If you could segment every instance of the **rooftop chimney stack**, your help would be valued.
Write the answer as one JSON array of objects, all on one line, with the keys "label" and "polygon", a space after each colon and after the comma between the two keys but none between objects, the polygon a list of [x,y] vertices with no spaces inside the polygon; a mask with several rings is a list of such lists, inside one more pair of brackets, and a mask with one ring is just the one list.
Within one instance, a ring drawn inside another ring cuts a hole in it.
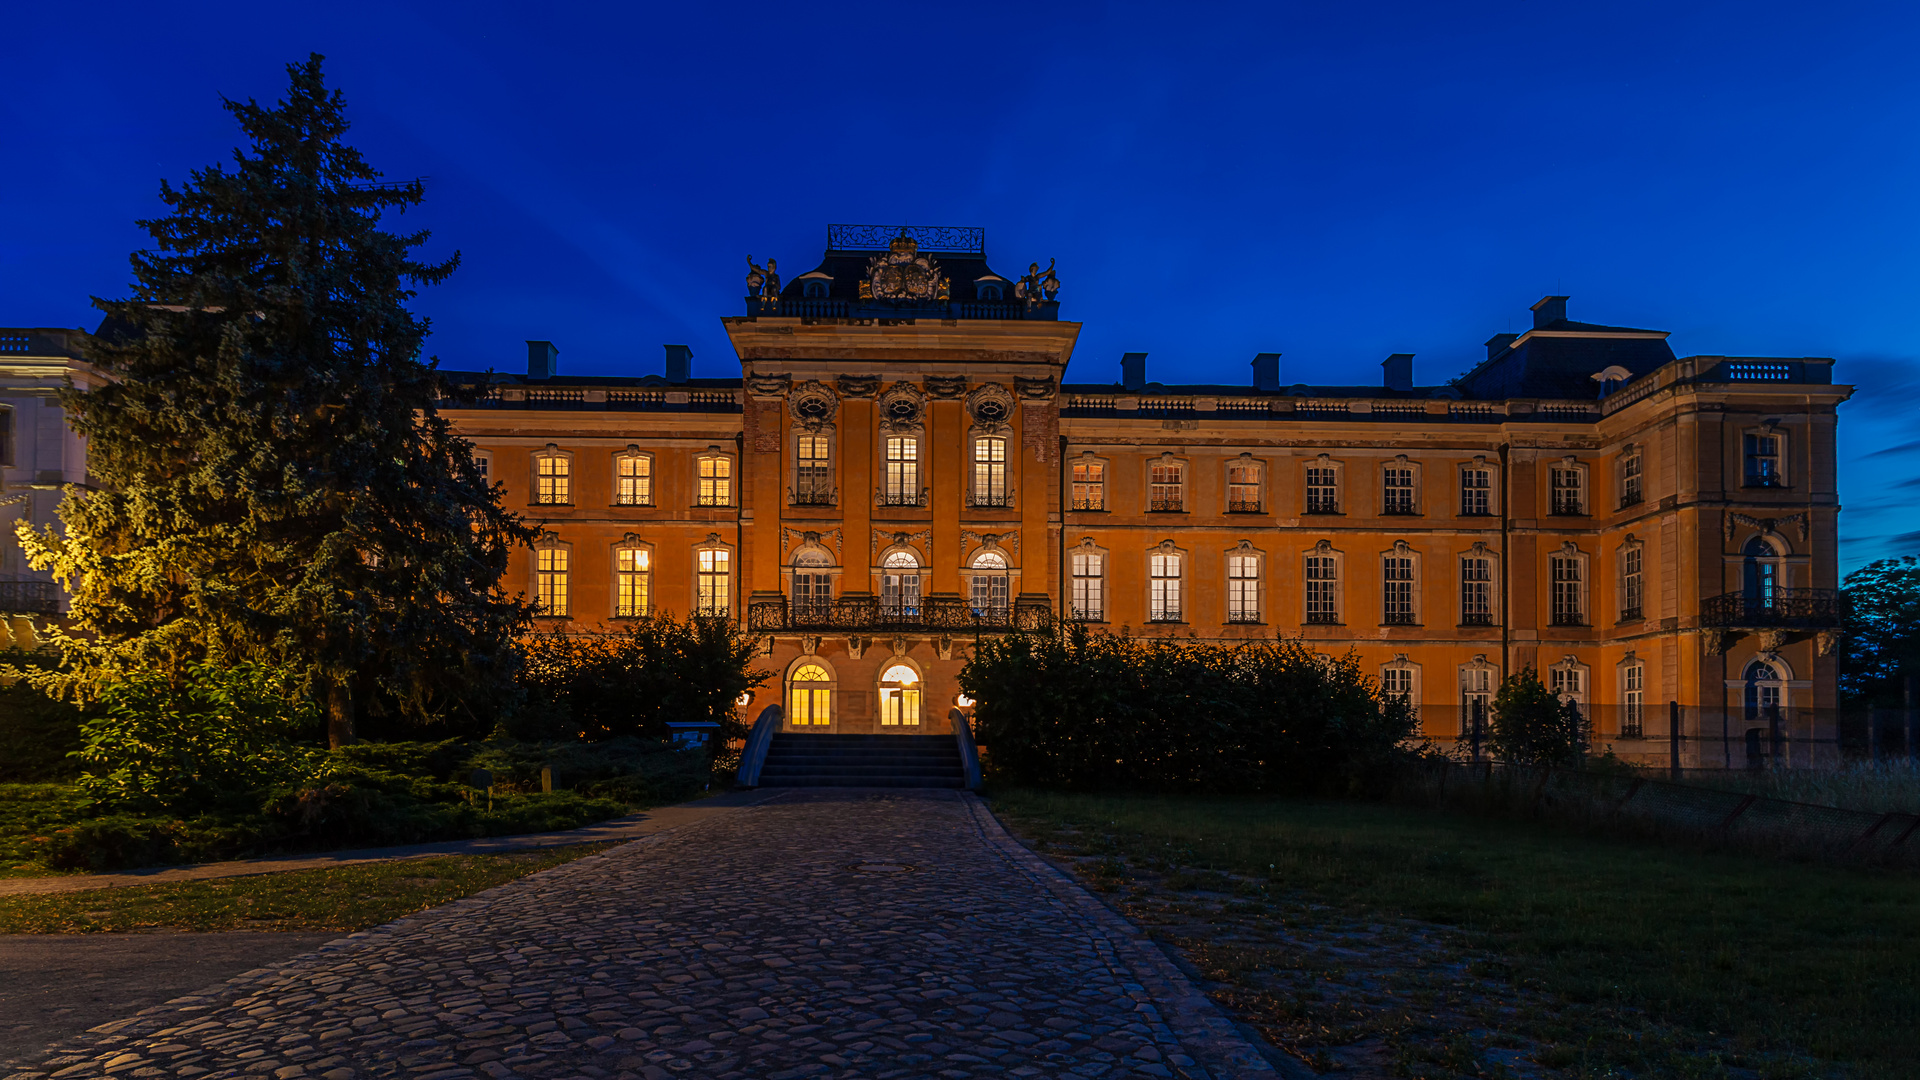
[{"label": "rooftop chimney stack", "polygon": [[526,342],[528,349],[528,357],[527,378],[532,379],[551,379],[557,372],[557,349],[552,342],[530,340]]},{"label": "rooftop chimney stack", "polygon": [[1146,384],[1145,365],[1147,353],[1143,352],[1124,353],[1121,360],[1122,378],[1122,386],[1124,390],[1132,392],[1142,390]]},{"label": "rooftop chimney stack", "polygon": [[1254,390],[1262,391],[1278,391],[1279,387],[1280,353],[1258,353],[1252,361]]},{"label": "rooftop chimney stack", "polygon": [[685,345],[669,344],[663,346],[665,351],[665,379],[668,384],[681,385],[690,382],[691,348]]},{"label": "rooftop chimney stack", "polygon": [[1569,296],[1546,296],[1531,307],[1534,313],[1533,328],[1539,329],[1567,318],[1566,307]]},{"label": "rooftop chimney stack", "polygon": [[1413,389],[1412,362],[1414,354],[1392,354],[1382,362],[1383,372],[1383,384],[1386,389],[1394,391],[1409,392]]},{"label": "rooftop chimney stack", "polygon": [[1502,333],[1492,336],[1486,343],[1488,360],[1493,360],[1504,354],[1519,336],[1511,333]]}]

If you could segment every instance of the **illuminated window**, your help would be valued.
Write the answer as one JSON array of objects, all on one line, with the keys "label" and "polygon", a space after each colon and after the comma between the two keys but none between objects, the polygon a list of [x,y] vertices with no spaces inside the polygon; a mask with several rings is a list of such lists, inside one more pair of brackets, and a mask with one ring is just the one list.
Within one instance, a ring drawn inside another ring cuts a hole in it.
[{"label": "illuminated window", "polygon": [[[803,433],[797,437],[793,497],[793,505],[831,505],[833,492],[829,435]],[[724,498],[720,505],[726,505]]]},{"label": "illuminated window", "polygon": [[1460,471],[1461,495],[1461,516],[1488,516],[1491,512],[1491,471],[1485,468],[1469,467]]},{"label": "illuminated window", "polygon": [[1082,550],[1072,554],[1072,618],[1084,621],[1104,621],[1104,553]]},{"label": "illuminated window", "polygon": [[1261,621],[1259,592],[1260,580],[1260,556],[1252,553],[1232,553],[1227,556],[1228,611],[1226,620],[1230,623],[1257,623]]},{"label": "illuminated window", "polygon": [[1305,570],[1307,593],[1306,622],[1314,624],[1338,624],[1338,561],[1333,555],[1307,555]]},{"label": "illuminated window", "polygon": [[1007,440],[1002,437],[977,437],[973,442],[972,505],[988,507],[1011,506],[1011,501],[1008,486],[1006,447]]},{"label": "illuminated window", "polygon": [[1150,465],[1148,510],[1156,512],[1173,512],[1184,511],[1184,467],[1181,463],[1163,460]]},{"label": "illuminated window", "polygon": [[651,551],[643,547],[625,546],[615,550],[615,617],[636,617],[646,615],[650,609],[650,575]]},{"label": "illuminated window", "polygon": [[566,544],[548,543],[535,550],[536,574],[536,590],[535,601],[538,615],[564,617],[570,615],[569,592],[570,566],[570,549]]},{"label": "illuminated window", "polygon": [[971,603],[974,616],[989,622],[1005,622],[1009,608],[1009,581],[1007,562],[1003,555],[990,551],[982,551],[973,560],[971,570]]},{"label": "illuminated window", "polygon": [[920,506],[922,492],[918,472],[918,438],[913,436],[888,436],[885,441],[886,458],[882,506]]},{"label": "illuminated window", "polygon": [[704,548],[697,551],[695,615],[723,617],[731,615],[730,551],[722,548]]},{"label": "illuminated window", "polygon": [[920,724],[921,690],[917,675],[912,668],[904,664],[895,664],[882,672],[880,684],[880,723],[884,726],[916,725]]},{"label": "illuminated window", "polygon": [[732,506],[732,463],[730,458],[722,455],[709,454],[700,456],[697,463],[698,475],[697,505],[702,506]]},{"label": "illuminated window", "polygon": [[1491,605],[1491,593],[1492,579],[1490,558],[1477,556],[1463,556],[1460,561],[1461,601],[1461,624],[1465,626],[1489,626],[1493,624]]},{"label": "illuminated window", "polygon": [[883,616],[893,619],[913,619],[919,615],[920,585],[919,562],[911,551],[897,550],[888,554],[883,561],[881,608]]},{"label": "illuminated window", "polygon": [[817,664],[805,664],[795,670],[789,678],[788,711],[788,725],[797,727],[826,725],[831,722],[832,678],[824,668]]},{"label": "illuminated window", "polygon": [[1744,487],[1785,487],[1783,448],[1784,438],[1778,434],[1766,433],[1748,433],[1743,436],[1744,452]]},{"label": "illuminated window", "polygon": [[1150,555],[1150,601],[1149,620],[1153,622],[1180,622],[1182,617],[1181,593],[1182,559],[1178,553],[1156,552]]},{"label": "illuminated window", "polygon": [[571,456],[550,446],[548,450],[537,453],[534,458],[534,505],[566,505],[571,503]]},{"label": "illuminated window", "polygon": [[1229,464],[1227,473],[1228,489],[1228,513],[1258,513],[1261,509],[1261,499],[1262,470],[1259,462],[1239,461]]},{"label": "illuminated window", "polygon": [[1073,464],[1072,473],[1072,510],[1104,511],[1105,475],[1105,463],[1084,461]]},{"label": "illuminated window", "polygon": [[832,566],[832,558],[826,551],[818,548],[805,548],[796,553],[794,560],[792,607],[792,619],[799,624],[824,625],[829,619],[832,607],[832,577],[826,570]]}]

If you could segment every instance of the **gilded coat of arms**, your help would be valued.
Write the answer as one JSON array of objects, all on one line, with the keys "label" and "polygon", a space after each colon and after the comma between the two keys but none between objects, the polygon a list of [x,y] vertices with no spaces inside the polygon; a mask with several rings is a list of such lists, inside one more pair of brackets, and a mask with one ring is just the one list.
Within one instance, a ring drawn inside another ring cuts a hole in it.
[{"label": "gilded coat of arms", "polygon": [[891,241],[889,253],[870,259],[868,279],[859,284],[863,299],[922,302],[943,301],[948,299],[948,281],[940,274],[938,264],[932,257],[918,253],[918,243],[910,236],[903,234]]}]

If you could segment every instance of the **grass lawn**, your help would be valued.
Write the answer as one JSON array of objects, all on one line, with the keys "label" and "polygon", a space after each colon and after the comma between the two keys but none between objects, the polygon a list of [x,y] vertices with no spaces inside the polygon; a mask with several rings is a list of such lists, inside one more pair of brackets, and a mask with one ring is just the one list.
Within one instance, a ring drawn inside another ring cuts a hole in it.
[{"label": "grass lawn", "polygon": [[353,932],[437,906],[613,846],[607,842],[506,854],[440,856],[194,882],[0,898],[0,934],[124,932],[166,929],[187,931],[272,930],[292,932]]},{"label": "grass lawn", "polygon": [[1844,869],[1592,837],[1569,829],[1355,802],[1104,797],[1010,791],[995,794],[993,808],[1019,833],[1081,876],[1202,971],[1216,1000],[1272,1041],[1316,1065],[1417,1076],[1501,1076],[1549,1071],[1567,1076],[1792,1077],[1912,1078],[1920,1068],[1920,874]]}]

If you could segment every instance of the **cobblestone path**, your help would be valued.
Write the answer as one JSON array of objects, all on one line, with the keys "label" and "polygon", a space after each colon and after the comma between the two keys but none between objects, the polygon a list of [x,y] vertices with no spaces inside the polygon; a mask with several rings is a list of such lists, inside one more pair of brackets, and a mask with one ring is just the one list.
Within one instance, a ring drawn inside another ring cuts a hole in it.
[{"label": "cobblestone path", "polygon": [[1270,1066],[1138,931],[1008,837],[976,797],[955,792],[825,790],[789,793],[520,880],[464,900],[330,943],[313,953],[96,1030],[20,1077],[293,1077],[450,1079],[456,1077],[757,1077],[1231,1077],[1273,1074]]}]

